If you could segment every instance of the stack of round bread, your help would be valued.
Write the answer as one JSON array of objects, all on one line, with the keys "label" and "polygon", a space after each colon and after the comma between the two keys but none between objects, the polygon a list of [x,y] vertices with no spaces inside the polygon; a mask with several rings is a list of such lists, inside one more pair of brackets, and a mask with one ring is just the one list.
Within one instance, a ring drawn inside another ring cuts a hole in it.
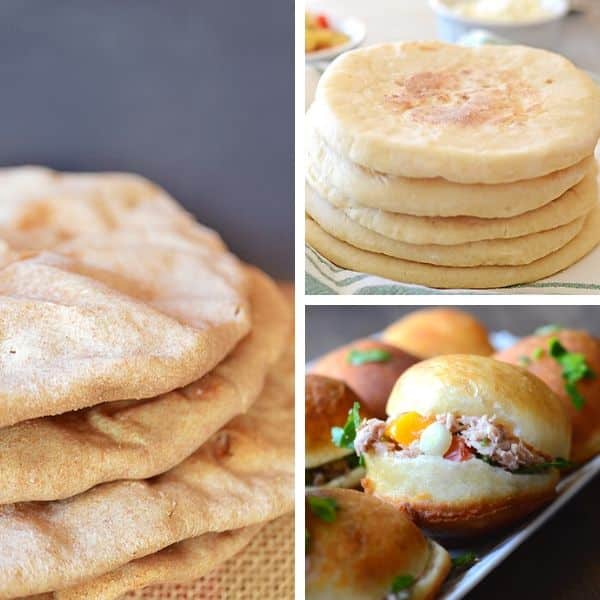
[{"label": "stack of round bread", "polygon": [[142,178],[118,174],[60,174],[36,167],[0,171],[0,323],[0,368],[3,372],[0,399],[0,597],[114,598],[151,583],[196,578],[230,557],[250,541],[263,524],[293,509],[293,397],[292,314],[290,301],[266,275],[233,257],[216,234],[199,225],[162,190]]},{"label": "stack of round bread", "polygon": [[307,242],[328,259],[343,267],[406,282],[438,287],[490,288],[537,280],[564,269],[587,254],[600,240],[600,221],[594,152],[600,133],[600,91],[593,81],[563,57],[541,50],[518,46],[491,46],[468,48],[432,42],[385,44],[346,53],[334,61],[319,80],[315,100],[307,114]]}]

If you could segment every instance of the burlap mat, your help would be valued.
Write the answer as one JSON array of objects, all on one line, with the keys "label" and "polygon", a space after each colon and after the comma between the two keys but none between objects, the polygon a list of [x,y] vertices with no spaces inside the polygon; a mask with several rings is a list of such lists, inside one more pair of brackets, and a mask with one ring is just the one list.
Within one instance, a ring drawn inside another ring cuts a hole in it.
[{"label": "burlap mat", "polygon": [[206,576],[192,583],[154,586],[135,592],[127,594],[126,598],[150,600],[282,600],[294,598],[294,517],[291,513],[277,519],[265,526],[243,551]]}]

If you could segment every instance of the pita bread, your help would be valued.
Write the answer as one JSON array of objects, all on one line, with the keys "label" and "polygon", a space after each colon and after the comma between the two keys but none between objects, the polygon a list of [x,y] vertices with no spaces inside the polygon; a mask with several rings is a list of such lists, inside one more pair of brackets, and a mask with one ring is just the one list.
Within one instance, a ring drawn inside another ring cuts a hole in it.
[{"label": "pita bread", "polygon": [[590,78],[566,59],[554,53],[522,46],[488,45],[477,47],[466,47],[434,42],[387,43],[341,54],[323,74],[318,84],[311,112],[315,128],[330,147],[350,161],[382,173],[413,178],[442,178],[454,182],[496,184],[536,178],[574,165],[592,154],[600,134],[600,90]]},{"label": "pita bread", "polygon": [[347,217],[343,211],[334,208],[315,194],[306,193],[306,211],[323,230],[340,240],[361,249],[405,260],[436,265],[459,267],[469,267],[485,265],[519,265],[528,264],[558,250],[574,238],[581,230],[586,217],[581,217],[565,225],[546,231],[515,238],[480,241],[454,245],[410,244],[388,238],[358,224]]},{"label": "pita bread", "polygon": [[580,234],[558,251],[530,264],[510,267],[500,266],[466,267],[447,267],[418,263],[394,258],[358,249],[331,236],[310,218],[306,219],[306,241],[318,252],[333,263],[345,268],[360,272],[373,274],[393,280],[438,288],[464,288],[483,289],[507,286],[539,280],[564,269],[576,262],[591,251],[600,241],[600,210],[597,206],[587,218]]},{"label": "pita bread", "polygon": [[96,269],[92,272],[85,264],[57,254],[44,253],[10,263],[0,270],[0,324],[3,330],[0,345],[0,368],[4,374],[0,387],[0,426],[8,426],[23,420],[60,413],[104,402],[156,396],[196,380],[215,366],[248,331],[250,325],[244,271],[234,258],[222,252],[203,251],[191,257],[169,248],[169,261],[144,271],[154,244],[137,245],[138,258],[115,245],[112,252],[114,271]]},{"label": "pita bread", "polygon": [[376,209],[350,207],[343,210],[346,216],[360,225],[384,236],[404,242],[416,244],[434,244],[449,245],[493,239],[509,239],[527,235],[561,226],[587,214],[596,205],[598,194],[595,177],[590,174],[560,197],[540,208],[515,217],[496,219],[481,219],[474,217],[416,217],[409,215],[402,215]]},{"label": "pita bread", "polygon": [[60,243],[81,235],[106,233],[124,228],[137,231],[171,231],[195,237],[198,242],[217,250],[225,250],[225,246],[216,233],[200,225],[189,215],[159,186],[140,176],[124,173],[62,173],[39,167],[0,168],[0,235],[14,246],[24,249],[49,249]]},{"label": "pita bread", "polygon": [[[393,176],[367,169],[349,161],[341,155],[332,151],[313,129],[310,116],[307,116],[307,180],[319,195],[337,207],[358,210],[367,208],[378,209],[401,214],[397,219],[406,219],[408,215],[423,217],[447,217],[468,216],[486,219],[499,218],[505,219],[544,207],[581,181],[595,166],[593,158],[588,157],[572,166],[543,176],[511,183],[490,185],[480,184],[458,184],[439,178],[410,178]],[[520,236],[538,230],[532,229],[526,231],[522,225]],[[493,233],[487,237],[477,239],[488,239],[498,236]],[[409,219],[412,226],[417,219]],[[475,240],[465,238],[462,242]],[[570,204],[576,204],[572,197]],[[430,241],[422,243],[442,243]]]},{"label": "pita bread", "polygon": [[113,402],[57,416],[30,420],[0,430],[0,471],[3,475],[3,483],[0,489],[0,504],[19,502],[62,499],[82,492],[100,483],[122,479],[141,479],[154,476],[173,467],[191,454],[211,435],[235,416],[246,411],[262,390],[267,371],[283,351],[290,325],[290,310],[273,283],[256,269],[250,269],[253,329],[220,364],[199,380],[185,387],[148,400]]},{"label": "pita bread", "polygon": [[44,503],[27,503],[0,506],[0,597],[14,597],[42,593],[76,585],[185,539],[254,525],[274,518],[291,510],[294,503],[294,443],[293,354],[292,347],[271,371],[264,391],[248,414],[234,419],[188,459],[167,473],[146,481],[125,481],[103,484],[67,500]]},{"label": "pita bread", "polygon": [[111,572],[68,589],[46,594],[34,596],[35,600],[115,600],[130,591],[138,590],[151,585],[170,583],[182,583],[202,577],[243,549],[262,528],[262,524],[220,533],[211,533],[177,543],[158,552],[133,561]]}]

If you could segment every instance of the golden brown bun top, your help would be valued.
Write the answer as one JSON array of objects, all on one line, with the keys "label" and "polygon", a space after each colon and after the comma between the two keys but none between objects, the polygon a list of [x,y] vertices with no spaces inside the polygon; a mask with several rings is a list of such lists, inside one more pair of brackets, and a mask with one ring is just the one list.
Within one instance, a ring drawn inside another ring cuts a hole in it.
[{"label": "golden brown bun top", "polygon": [[[345,383],[331,378],[313,374],[308,374],[305,379],[305,442],[306,468],[312,468],[354,453],[351,449],[338,448],[331,442],[331,428],[336,426],[343,427],[355,402],[359,402],[359,398]],[[361,417],[369,418],[371,416],[362,408],[360,412]]]},{"label": "golden brown bun top", "polygon": [[411,575],[416,579],[425,571],[431,550],[427,540],[421,532],[400,510],[373,496],[350,490],[331,489],[308,494],[334,499],[337,506],[335,520],[329,524],[313,513],[307,502],[306,511],[306,525],[309,537],[308,544],[306,586],[306,598],[311,599],[323,598],[382,599],[389,592],[393,579],[400,575]]},{"label": "golden brown bun top", "polygon": [[516,436],[535,449],[551,457],[568,457],[570,448],[570,423],[562,402],[540,379],[519,367],[498,361],[492,358],[469,355],[446,355],[426,360],[409,369],[398,381],[389,399],[387,410],[390,415],[414,411],[426,416],[449,412],[458,415],[474,416],[495,415],[498,422],[506,426]]},{"label": "golden brown bun top", "polygon": [[488,333],[484,325],[468,313],[459,310],[448,308],[433,308],[414,311],[389,326],[383,333],[383,340],[423,359],[439,355],[450,354],[472,354],[488,356],[494,351],[488,340]]},{"label": "golden brown bun top", "polygon": [[[348,384],[359,396],[363,405],[375,417],[384,418],[387,399],[398,377],[409,367],[417,362],[416,358],[395,347],[373,339],[362,339],[337,349],[326,355],[318,361],[312,372],[341,380]],[[354,365],[348,362],[349,353],[353,350],[366,351],[364,350],[380,349],[390,353],[390,359],[382,362],[371,362],[360,365]]]},{"label": "golden brown bun top", "polygon": [[[600,451],[600,342],[585,331],[563,330],[552,334],[526,337],[510,348],[495,355],[496,359],[515,364],[520,364],[524,356],[531,360],[526,366],[527,370],[542,379],[562,400],[571,419],[573,436],[572,440],[571,459],[577,462],[586,460]],[[558,338],[561,344],[569,351],[584,354],[587,363],[596,376],[580,380],[577,384],[577,389],[585,399],[585,403],[581,411],[575,408],[570,397],[566,391],[559,363],[547,354],[549,340],[553,337]],[[532,359],[533,354],[538,348],[544,350],[544,354],[538,359]]]}]

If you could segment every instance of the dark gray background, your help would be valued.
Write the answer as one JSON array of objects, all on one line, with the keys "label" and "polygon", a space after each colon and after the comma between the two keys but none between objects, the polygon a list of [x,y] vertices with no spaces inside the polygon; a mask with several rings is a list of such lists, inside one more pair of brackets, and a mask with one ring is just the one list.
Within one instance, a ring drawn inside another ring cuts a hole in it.
[{"label": "dark gray background", "polygon": [[[352,307],[306,306],[306,359],[310,360],[337,346],[381,330],[398,318],[420,307],[408,306]],[[551,323],[556,323],[571,328],[582,328],[600,335],[600,307],[570,306],[471,306],[458,307],[471,313],[484,322],[489,330],[507,330],[517,335],[527,335],[540,326]]]},{"label": "dark gray background", "polygon": [[284,0],[220,1],[149,0],[11,0],[0,2],[0,166],[35,163],[65,170],[126,170],[143,174],[164,186],[203,222],[218,230],[236,253],[279,277],[293,277],[293,4]]}]

